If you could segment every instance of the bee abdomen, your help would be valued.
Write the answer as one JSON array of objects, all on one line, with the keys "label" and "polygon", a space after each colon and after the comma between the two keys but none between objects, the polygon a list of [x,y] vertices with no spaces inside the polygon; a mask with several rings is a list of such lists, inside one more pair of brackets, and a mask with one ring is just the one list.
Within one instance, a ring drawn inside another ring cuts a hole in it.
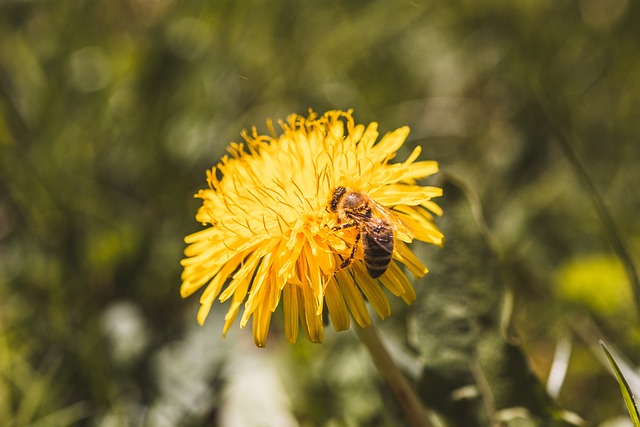
[{"label": "bee abdomen", "polygon": [[363,234],[364,263],[371,278],[378,278],[386,271],[392,258],[394,240],[393,232],[390,230],[386,230],[376,235],[376,240],[369,234]]}]

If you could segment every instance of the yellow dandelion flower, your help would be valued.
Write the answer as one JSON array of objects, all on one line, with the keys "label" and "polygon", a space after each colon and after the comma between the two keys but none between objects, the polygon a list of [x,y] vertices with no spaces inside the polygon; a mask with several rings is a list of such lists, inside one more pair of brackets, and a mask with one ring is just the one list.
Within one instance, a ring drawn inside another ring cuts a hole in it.
[{"label": "yellow dandelion flower", "polygon": [[286,338],[295,343],[300,325],[309,341],[321,342],[323,338],[323,312],[328,314],[336,331],[348,329],[351,316],[362,328],[371,322],[365,303],[367,299],[381,319],[390,316],[390,307],[383,287],[409,304],[415,299],[415,291],[400,265],[404,265],[416,276],[423,276],[428,270],[405,244],[416,239],[441,246],[444,237],[434,224],[432,213],[441,214],[440,208],[431,200],[442,194],[441,188],[417,185],[416,180],[437,172],[438,166],[436,161],[416,161],[422,149],[418,146],[403,163],[390,163],[410,130],[404,126],[378,139],[377,123],[355,124],[351,111],[330,111],[321,116],[312,113],[306,118],[294,114],[280,124],[283,131],[279,136],[269,121],[270,135],[260,135],[254,127],[251,133],[243,132],[244,144],[232,143],[219,164],[207,172],[208,189],[200,190],[196,196],[204,201],[195,218],[207,227],[185,238],[186,244],[181,294],[185,298],[205,285],[197,318],[200,324],[204,322],[215,299],[229,303],[223,330],[224,336],[244,306],[239,327],[244,327],[251,317],[255,344],[261,347],[265,345],[272,315],[282,300]]}]

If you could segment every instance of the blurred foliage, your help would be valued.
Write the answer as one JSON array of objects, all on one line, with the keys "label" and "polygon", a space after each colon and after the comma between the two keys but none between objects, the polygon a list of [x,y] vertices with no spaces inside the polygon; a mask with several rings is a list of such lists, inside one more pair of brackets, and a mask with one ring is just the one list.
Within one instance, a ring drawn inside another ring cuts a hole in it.
[{"label": "blurred foliage", "polygon": [[[447,196],[442,206],[447,214],[440,223],[445,236],[454,236],[442,250],[435,252],[431,258],[438,267],[427,280],[427,290],[415,305],[415,329],[414,346],[425,361],[419,383],[421,394],[429,407],[436,409],[448,419],[451,425],[477,426],[498,425],[502,421],[510,420],[515,409],[519,418],[536,419],[536,425],[563,425],[553,415],[561,410],[554,407],[543,386],[531,373],[520,349],[511,342],[501,329],[502,317],[511,315],[500,310],[506,291],[500,268],[499,260],[474,219],[471,206],[464,202],[464,192],[459,188],[449,183],[443,187]],[[464,268],[460,268],[459,259],[466,260]]]},{"label": "blurred foliage", "polygon": [[633,317],[635,309],[630,289],[627,285],[627,279],[617,259],[610,255],[592,254],[594,255],[583,256],[568,261],[558,269],[557,280],[557,291],[558,297],[568,300],[572,300],[589,308],[595,314],[608,317],[617,316],[625,318]]},{"label": "blurred foliage", "polygon": [[[266,351],[252,348],[250,332],[233,329],[225,341],[220,338],[222,315],[216,309],[204,329],[195,324],[197,299],[179,299],[183,236],[200,228],[193,218],[198,205],[191,195],[204,185],[205,169],[216,163],[230,141],[239,139],[240,130],[297,112],[354,107],[357,122],[379,121],[383,132],[407,124],[412,128],[410,145],[424,145],[424,157],[440,161],[442,169],[468,185],[464,196],[443,199],[449,213],[473,209],[460,226],[442,220],[451,249],[422,251],[432,273],[419,283],[419,302],[411,309],[394,300],[394,316],[379,325],[403,368],[418,383],[426,402],[434,393],[448,405],[465,396],[482,396],[483,387],[468,364],[495,366],[505,357],[515,361],[508,370],[485,369],[489,386],[523,381],[531,395],[524,403],[533,412],[538,401],[572,412],[597,426],[626,413],[615,381],[591,350],[601,337],[583,323],[593,324],[631,360],[640,361],[637,307],[632,306],[628,279],[618,270],[605,228],[557,142],[566,137],[611,214],[632,254],[638,254],[640,239],[639,207],[640,113],[640,4],[629,0],[374,2],[116,0],[108,2],[86,1],[5,0],[0,2],[0,424],[12,426],[231,425],[398,425],[402,416],[352,333],[327,333],[324,345],[287,344],[275,318]],[[574,342],[560,393],[552,399],[540,394],[556,356],[556,343],[564,338]],[[469,338],[468,325],[478,325],[502,350]],[[440,388],[423,373],[458,379],[457,389]],[[475,400],[476,422],[492,415],[486,399]],[[452,362],[446,361],[454,340],[463,340]],[[448,310],[453,317],[436,318],[430,307]],[[509,329],[501,323],[512,302]]]}]

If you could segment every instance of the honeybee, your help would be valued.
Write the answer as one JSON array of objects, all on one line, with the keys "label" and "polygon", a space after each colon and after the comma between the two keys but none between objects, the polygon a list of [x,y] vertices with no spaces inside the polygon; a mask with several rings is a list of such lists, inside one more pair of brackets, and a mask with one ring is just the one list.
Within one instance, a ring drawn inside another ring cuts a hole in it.
[{"label": "honeybee", "polygon": [[338,270],[343,269],[352,264],[355,258],[358,244],[362,242],[365,266],[369,275],[374,279],[379,277],[387,270],[392,258],[394,247],[394,230],[400,226],[407,231],[407,226],[394,214],[388,209],[381,205],[364,193],[340,186],[333,190],[329,205],[329,211],[337,214],[338,224],[331,229],[337,231],[348,228],[355,227],[358,231],[349,256],[342,262]]}]

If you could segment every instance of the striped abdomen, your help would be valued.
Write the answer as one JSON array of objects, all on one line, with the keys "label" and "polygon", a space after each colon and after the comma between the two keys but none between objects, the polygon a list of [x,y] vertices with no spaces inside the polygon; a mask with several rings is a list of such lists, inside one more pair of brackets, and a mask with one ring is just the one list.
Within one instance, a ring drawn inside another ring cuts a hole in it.
[{"label": "striped abdomen", "polygon": [[366,232],[362,232],[362,240],[365,265],[369,274],[373,278],[377,278],[383,274],[387,269],[392,258],[394,243],[394,237],[393,230],[388,224],[381,221],[381,224],[369,227]]}]

